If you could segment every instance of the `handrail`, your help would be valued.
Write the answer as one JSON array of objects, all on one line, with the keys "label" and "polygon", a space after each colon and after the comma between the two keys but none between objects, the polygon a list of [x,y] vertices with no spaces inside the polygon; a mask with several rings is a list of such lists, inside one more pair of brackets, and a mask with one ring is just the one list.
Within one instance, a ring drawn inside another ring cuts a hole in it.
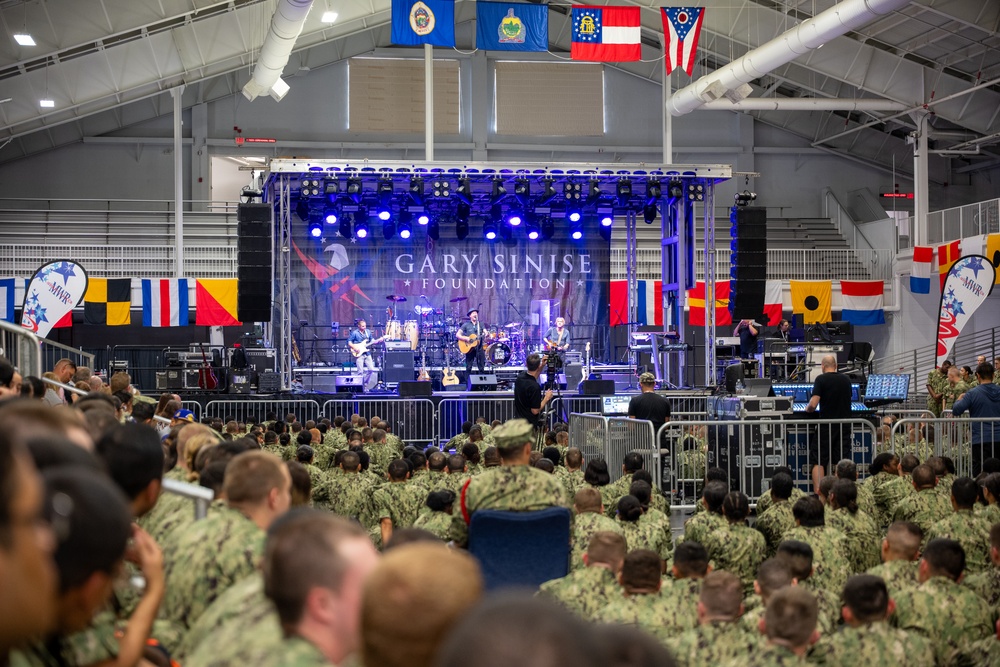
[{"label": "handrail", "polygon": [[92,368],[95,356],[93,354],[85,352],[81,349],[71,347],[58,342],[45,339],[40,339],[40,343],[48,347],[62,350],[75,355],[78,355],[87,361],[86,366]]},{"label": "handrail", "polygon": [[[5,349],[0,351],[7,356],[9,361],[18,368],[23,375],[31,375],[39,377],[42,375],[42,363],[41,340],[35,334],[19,325],[0,320],[0,331],[15,338],[15,354],[11,354],[11,350]],[[4,340],[5,348],[8,342]],[[22,348],[21,343],[27,343]]]},{"label": "handrail", "polygon": [[[845,218],[851,223],[854,238],[850,242],[853,249],[859,249],[858,236],[860,236],[867,248],[859,248],[862,249],[874,250],[874,247],[842,204],[831,188],[827,187],[823,189],[823,195],[824,217],[829,218],[843,237],[848,240],[848,236],[841,221]],[[837,216],[830,216],[830,201],[831,197],[836,207]]]},{"label": "handrail", "polygon": [[[911,393],[923,391],[923,378],[936,367],[936,345],[932,344],[874,360],[874,371],[881,373],[891,373],[903,370],[913,374],[913,380],[916,386],[911,388]],[[995,357],[1000,356],[1000,326],[990,329],[964,334],[958,338],[950,356],[959,366],[968,365],[980,354],[986,355],[988,361],[992,362]]]},{"label": "handrail", "polygon": [[214,499],[214,492],[210,489],[195,485],[164,477],[162,480],[162,490],[194,501],[195,511],[195,519],[200,520],[206,518],[209,506]]}]

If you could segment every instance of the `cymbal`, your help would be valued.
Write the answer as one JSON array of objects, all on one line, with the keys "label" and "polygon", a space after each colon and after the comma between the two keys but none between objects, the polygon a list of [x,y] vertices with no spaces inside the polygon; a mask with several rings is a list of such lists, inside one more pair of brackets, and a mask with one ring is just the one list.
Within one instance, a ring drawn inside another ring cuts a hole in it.
[{"label": "cymbal", "polygon": [[404,302],[408,299],[404,296],[398,295],[388,295],[386,298],[387,300],[395,302]]},{"label": "cymbal", "polygon": [[510,329],[519,328],[523,325],[519,322],[513,322],[505,325],[504,324],[504,328]]},{"label": "cymbal", "polygon": [[468,299],[468,297],[464,296],[458,296],[460,297],[455,297],[450,299],[449,302],[452,303],[458,303],[464,301]]}]

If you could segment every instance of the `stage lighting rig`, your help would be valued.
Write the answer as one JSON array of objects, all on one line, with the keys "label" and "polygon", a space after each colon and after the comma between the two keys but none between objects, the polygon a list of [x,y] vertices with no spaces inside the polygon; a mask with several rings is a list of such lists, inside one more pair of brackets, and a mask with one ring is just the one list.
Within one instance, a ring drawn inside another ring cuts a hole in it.
[{"label": "stage lighting rig", "polygon": [[571,181],[566,181],[563,186],[563,197],[568,202],[579,202],[582,195],[582,184]]},{"label": "stage lighting rig", "polygon": [[323,234],[323,227],[322,222],[318,219],[311,219],[308,224],[309,236],[314,239],[320,239]]},{"label": "stage lighting rig", "polygon": [[427,237],[435,241],[439,240],[440,234],[440,224],[438,220],[434,219],[429,222],[427,228]]},{"label": "stage lighting rig", "polygon": [[541,235],[541,230],[536,219],[532,215],[526,224],[527,239],[534,241],[539,239]]},{"label": "stage lighting rig", "polygon": [[458,186],[454,193],[464,204],[468,205],[472,203],[472,188],[470,179],[467,177],[458,178]]},{"label": "stage lighting rig", "polygon": [[609,228],[613,225],[614,217],[612,208],[598,208],[598,219],[602,227]]},{"label": "stage lighting rig", "polygon": [[336,203],[339,191],[339,183],[337,179],[333,178],[334,179],[327,179],[324,184],[324,193],[330,203]]},{"label": "stage lighting rig", "polygon": [[355,217],[354,234],[358,239],[363,239],[368,238],[369,230],[366,212],[360,211]]},{"label": "stage lighting rig", "polygon": [[346,180],[346,194],[356,203],[360,203],[363,195],[363,183],[360,176],[349,176]]},{"label": "stage lighting rig", "polygon": [[339,217],[336,208],[327,208],[324,214],[325,223],[333,225],[338,223]]},{"label": "stage lighting rig", "polygon": [[377,213],[378,217],[381,221],[386,222],[390,220],[392,216],[393,183],[391,177],[381,177],[378,182],[377,187],[377,195],[379,203]]},{"label": "stage lighting rig", "polygon": [[646,204],[655,203],[662,197],[662,190],[660,181],[655,179],[651,179],[646,182]]},{"label": "stage lighting rig", "polygon": [[687,197],[688,201],[704,201],[705,195],[705,190],[703,185],[699,183],[691,183],[687,185]]},{"label": "stage lighting rig", "polygon": [[530,181],[526,178],[521,177],[514,180],[514,196],[522,206],[527,206],[530,199]]},{"label": "stage lighting rig", "polygon": [[460,202],[456,208],[456,235],[459,240],[465,240],[469,233],[469,219],[471,211],[471,207],[468,203]]},{"label": "stage lighting rig", "polygon": [[511,209],[507,216],[507,224],[512,227],[516,227],[522,224],[524,217],[523,213],[517,209]]},{"label": "stage lighting rig", "polygon": [[450,183],[446,180],[441,179],[433,181],[433,188],[432,192],[434,197],[447,199],[451,196]]},{"label": "stage lighting rig", "polygon": [[620,178],[616,184],[616,195],[620,206],[624,207],[628,205],[632,195],[632,184],[631,180],[624,178]]},{"label": "stage lighting rig", "polygon": [[491,195],[490,202],[492,206],[498,203],[505,197],[507,193],[501,177],[498,176],[492,179],[491,188]]},{"label": "stage lighting rig", "polygon": [[570,238],[573,240],[581,240],[583,237],[583,230],[582,221],[577,221],[579,222],[572,223],[570,230]]},{"label": "stage lighting rig", "polygon": [[383,221],[382,229],[384,238],[387,240],[391,239],[395,235],[396,231],[396,226],[395,222],[391,220]]},{"label": "stage lighting rig", "polygon": [[353,235],[353,228],[352,219],[354,214],[343,214],[339,221],[339,232],[340,236],[346,239],[350,239]]},{"label": "stage lighting rig", "polygon": [[401,239],[408,240],[412,237],[412,224],[410,221],[409,217],[404,218],[403,212],[400,213],[400,221],[397,227],[397,231]]},{"label": "stage lighting rig", "polygon": [[655,203],[646,203],[643,207],[643,219],[646,224],[652,224],[656,220],[657,214],[657,207]]},{"label": "stage lighting rig", "polygon": [[305,197],[312,197],[320,195],[322,185],[319,179],[307,178],[300,183],[300,196]]},{"label": "stage lighting rig", "polygon": [[588,193],[586,199],[586,203],[589,207],[595,205],[600,199],[602,195],[599,182],[597,179],[590,179],[588,186]]},{"label": "stage lighting rig", "polygon": [[417,212],[417,221],[419,225],[424,226],[428,225],[430,221],[430,215],[425,211],[422,210]]},{"label": "stage lighting rig", "polygon": [[421,206],[424,204],[425,192],[425,184],[422,178],[415,176],[409,180],[408,192],[410,199],[415,205]]},{"label": "stage lighting rig", "polygon": [[558,194],[554,186],[554,179],[550,178],[545,178],[541,180],[542,190],[536,201],[536,207],[543,206],[548,206],[557,195]]},{"label": "stage lighting rig", "polygon": [[745,190],[742,193],[736,193],[734,198],[736,206],[743,207],[750,205],[750,203],[757,199],[757,195],[755,193]]},{"label": "stage lighting rig", "polygon": [[549,240],[553,237],[555,230],[555,226],[550,216],[546,216],[541,220],[540,227],[542,240]]},{"label": "stage lighting rig", "polygon": [[572,206],[567,209],[566,214],[566,219],[571,223],[577,223],[581,222],[582,218],[582,212],[578,206]]}]

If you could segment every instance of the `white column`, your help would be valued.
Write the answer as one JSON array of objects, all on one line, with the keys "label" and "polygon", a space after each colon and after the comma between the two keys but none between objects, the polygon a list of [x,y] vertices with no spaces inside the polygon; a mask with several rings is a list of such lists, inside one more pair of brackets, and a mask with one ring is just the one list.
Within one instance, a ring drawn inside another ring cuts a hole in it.
[{"label": "white column", "polygon": [[434,101],[433,94],[434,90],[433,79],[433,46],[425,43],[424,48],[425,76],[425,160],[430,162],[434,161]]},{"label": "white column", "polygon": [[928,112],[917,112],[917,127],[914,145],[914,214],[913,245],[926,245],[929,238],[928,222],[929,200],[928,149]]},{"label": "white column", "polygon": [[183,175],[182,114],[182,97],[185,86],[181,85],[170,90],[173,100],[173,140],[174,162],[174,199],[175,221],[175,276],[181,278],[184,274],[183,204],[183,192],[184,188]]}]

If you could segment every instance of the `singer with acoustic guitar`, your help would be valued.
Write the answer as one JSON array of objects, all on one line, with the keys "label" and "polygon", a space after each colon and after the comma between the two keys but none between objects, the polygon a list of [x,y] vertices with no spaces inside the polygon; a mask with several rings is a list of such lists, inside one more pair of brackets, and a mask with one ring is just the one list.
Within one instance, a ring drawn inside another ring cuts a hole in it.
[{"label": "singer with acoustic guitar", "polygon": [[367,330],[367,324],[364,319],[360,319],[357,324],[357,328],[351,331],[347,342],[352,354],[355,358],[358,370],[363,370],[363,386],[368,388],[370,379],[376,368],[370,349],[374,345],[383,341],[385,337],[374,339],[372,333]]},{"label": "singer with acoustic guitar", "polygon": [[474,360],[480,373],[484,373],[486,359],[484,347],[482,341],[485,327],[479,320],[479,314],[478,309],[471,309],[467,314],[469,320],[461,325],[457,333],[458,347],[465,355],[465,365],[467,377],[471,373]]}]

